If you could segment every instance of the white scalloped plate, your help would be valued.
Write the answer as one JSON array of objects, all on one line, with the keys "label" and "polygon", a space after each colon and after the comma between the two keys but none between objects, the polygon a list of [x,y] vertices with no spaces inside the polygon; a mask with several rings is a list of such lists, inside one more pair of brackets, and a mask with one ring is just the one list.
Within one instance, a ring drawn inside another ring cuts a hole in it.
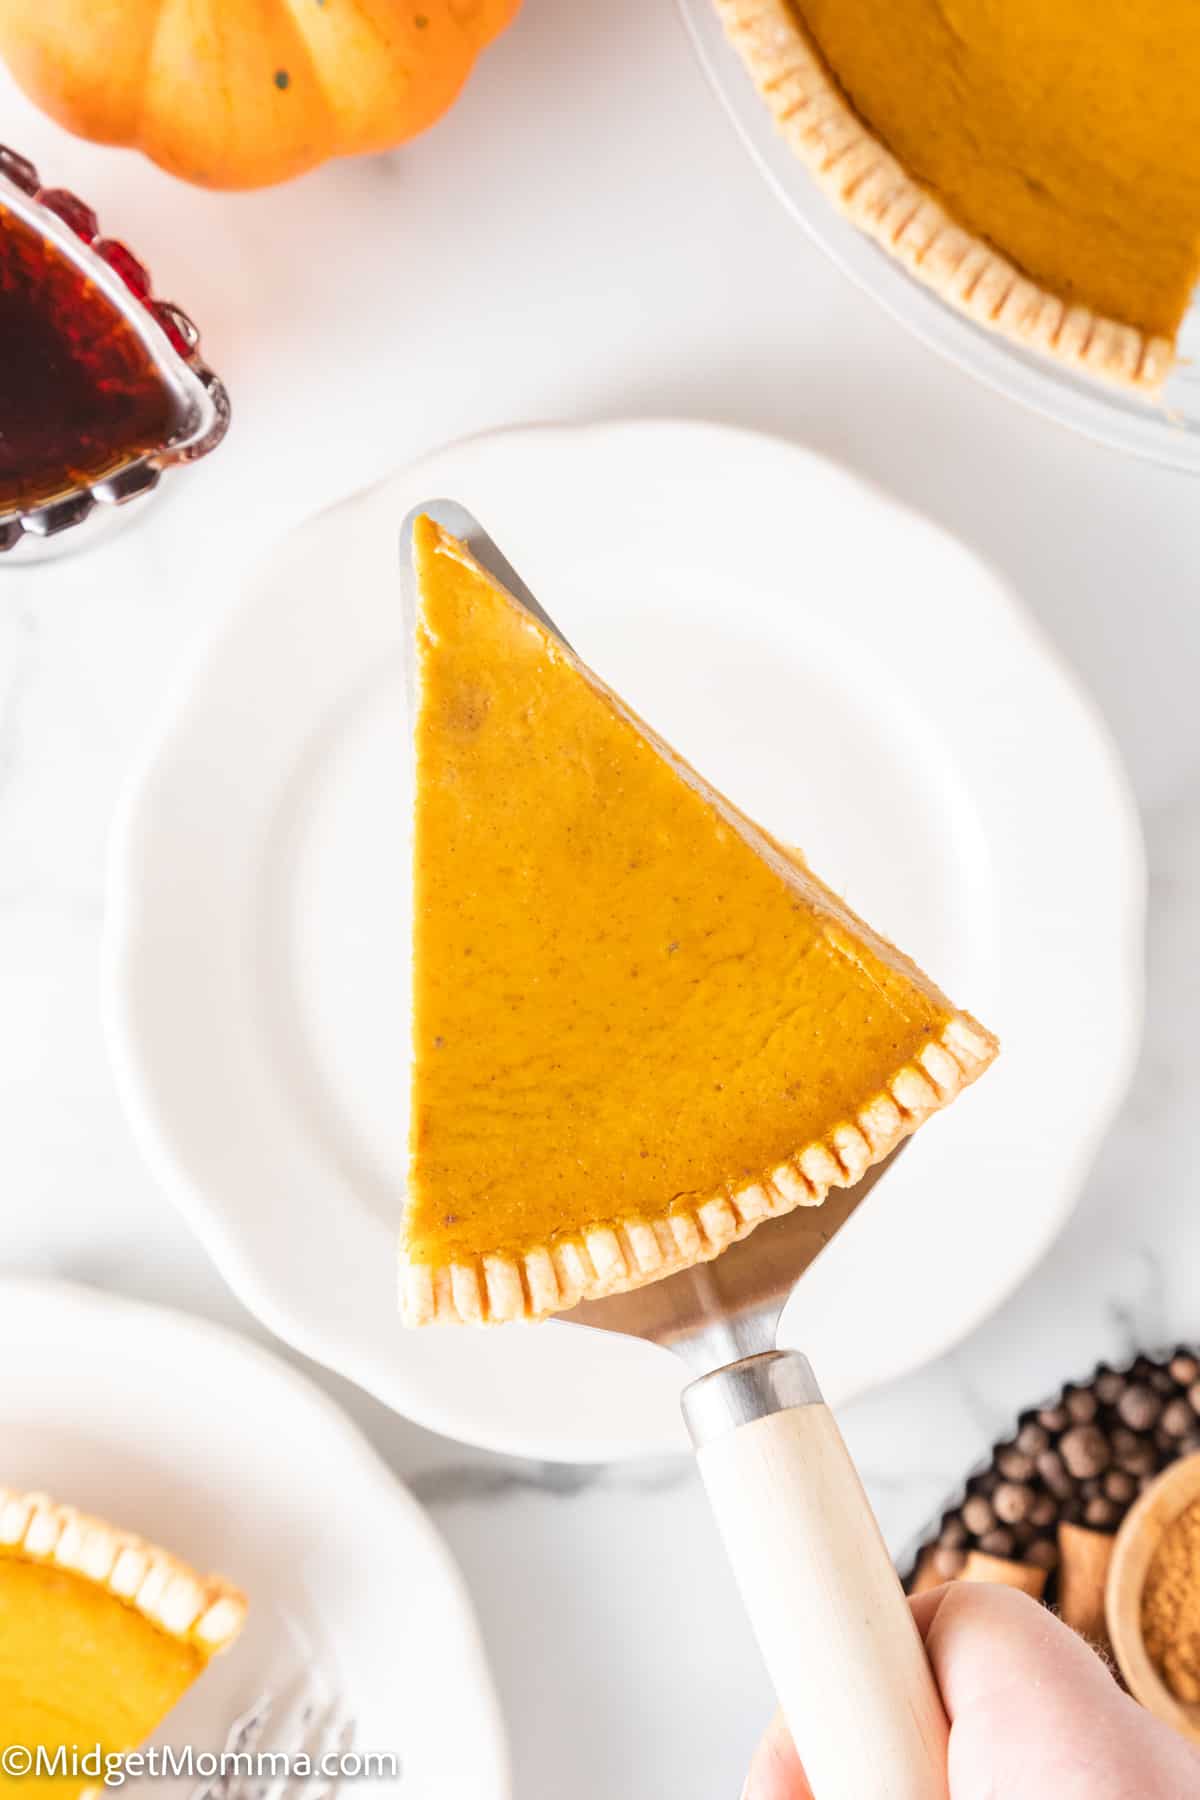
[{"label": "white scalloped plate", "polygon": [[560,1325],[404,1333],[395,1314],[394,1238],[402,1201],[407,1039],[406,723],[396,541],[405,511],[431,494],[459,497],[480,517],[585,657],[686,756],[777,835],[804,846],[819,871],[1003,1037],[1004,1056],[980,1084],[928,1128],[807,1279],[785,1322],[838,1401],[902,1373],[959,1340],[1022,1279],[1067,1217],[1128,1075],[1140,1025],[1144,863],[1134,811],[1106,730],[1019,604],[967,549],[813,454],[768,438],[696,424],[643,423],[509,432],[452,447],[303,526],[267,558],[169,704],[127,795],[113,838],[105,981],[109,1038],[121,1091],[145,1155],[241,1297],[278,1334],[435,1430],[502,1450],[558,1459],[600,1459],[681,1445],[678,1366],[665,1352]]},{"label": "white scalloped plate", "polygon": [[[0,1278],[0,1363],[11,1375],[0,1387],[0,1483],[51,1494],[160,1542],[201,1569],[222,1573],[245,1589],[251,1606],[246,1627],[234,1646],[214,1662],[150,1741],[196,1752],[221,1749],[230,1725],[265,1693],[286,1697],[298,1683],[320,1699],[344,1703],[357,1721],[356,1749],[397,1756],[403,1775],[364,1779],[342,1790],[364,1800],[507,1800],[510,1790],[503,1727],[469,1600],[453,1561],[426,1515],[332,1402],[294,1369],[242,1337],[191,1317],[66,1283]],[[154,1791],[190,1793],[183,1777]]]}]

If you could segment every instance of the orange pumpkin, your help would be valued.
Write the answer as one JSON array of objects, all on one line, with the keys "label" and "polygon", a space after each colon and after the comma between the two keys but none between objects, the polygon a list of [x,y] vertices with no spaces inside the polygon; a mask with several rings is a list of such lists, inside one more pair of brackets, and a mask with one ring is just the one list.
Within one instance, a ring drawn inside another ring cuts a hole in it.
[{"label": "orange pumpkin", "polygon": [[136,146],[166,169],[190,181],[219,188],[252,188],[288,179],[331,157],[381,151],[409,138],[436,120],[455,100],[479,51],[510,22],[521,0],[0,0],[0,53],[30,97],[69,130],[93,140]]}]

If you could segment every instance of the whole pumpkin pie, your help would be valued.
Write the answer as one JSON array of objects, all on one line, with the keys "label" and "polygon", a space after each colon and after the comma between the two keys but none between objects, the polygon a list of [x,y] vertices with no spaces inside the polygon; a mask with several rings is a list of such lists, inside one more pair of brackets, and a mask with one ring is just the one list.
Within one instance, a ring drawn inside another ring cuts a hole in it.
[{"label": "whole pumpkin pie", "polygon": [[720,14],[786,139],[841,209],[920,279],[978,322],[1099,376],[1151,390],[1160,388],[1174,361],[1175,339],[1200,272],[1200,148],[1196,100],[1200,85],[1200,21],[1188,0],[1002,0],[715,0]]},{"label": "whole pumpkin pie", "polygon": [[413,1057],[409,1186],[402,1244],[402,1305],[408,1323],[536,1318],[708,1259],[768,1217],[821,1202],[832,1186],[851,1184],[989,1064],[995,1041],[807,869],[713,790],[435,523],[419,519],[413,539],[420,598],[415,746]]},{"label": "whole pumpkin pie", "polygon": [[[106,1523],[46,1497],[0,1488],[0,1740],[33,1752],[100,1748],[103,1757],[118,1756],[140,1746],[207,1666],[209,1658],[235,1640],[247,1612],[243,1595],[222,1580],[198,1576],[176,1557]],[[42,1795],[67,1800],[99,1785],[92,1776],[33,1772],[0,1774],[0,1789],[33,1800]]]}]

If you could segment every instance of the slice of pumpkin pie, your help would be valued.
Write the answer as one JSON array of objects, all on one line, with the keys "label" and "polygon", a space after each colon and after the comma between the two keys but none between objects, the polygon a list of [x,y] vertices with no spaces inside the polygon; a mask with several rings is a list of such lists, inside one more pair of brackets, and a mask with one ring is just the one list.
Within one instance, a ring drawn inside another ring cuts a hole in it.
[{"label": "slice of pumpkin pie", "polygon": [[706,783],[433,521],[421,518],[413,535],[418,588],[414,854],[414,1010],[409,1184],[402,1245],[402,1306],[407,1323],[534,1319],[709,1259],[768,1217],[821,1202],[831,1187],[850,1184],[988,1066],[996,1041],[813,875]]},{"label": "slice of pumpkin pie", "polygon": [[[0,1775],[0,1793],[67,1800],[101,1789],[97,1778],[113,1759],[138,1747],[201,1675],[212,1657],[232,1643],[243,1625],[247,1605],[241,1593],[223,1580],[199,1575],[173,1555],[127,1532],[40,1494],[0,1487],[0,1739],[29,1754],[29,1770],[13,1765]],[[77,1775],[66,1757],[98,1752],[103,1766]],[[38,1751],[45,1753],[45,1767],[34,1766]]]}]

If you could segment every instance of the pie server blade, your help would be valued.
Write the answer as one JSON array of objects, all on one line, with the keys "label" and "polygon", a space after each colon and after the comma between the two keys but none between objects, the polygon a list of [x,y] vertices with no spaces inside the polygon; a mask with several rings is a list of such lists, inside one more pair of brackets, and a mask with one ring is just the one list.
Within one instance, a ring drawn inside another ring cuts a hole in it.
[{"label": "pie server blade", "polygon": [[[683,1411],[722,1537],[816,1800],[947,1800],[947,1722],[922,1643],[860,1479],[805,1356],[775,1347],[779,1318],[795,1284],[859,1207],[904,1145],[849,1188],[835,1189],[823,1203],[765,1222],[713,1260],[630,1292],[582,1304],[561,1316],[565,1323],[649,1339],[680,1354],[696,1376],[683,1391]],[[415,518],[425,513],[466,544],[477,560],[550,631],[568,642],[475,517],[458,502],[435,498],[413,509],[401,526],[402,592],[410,625],[418,613],[411,537]]]}]

